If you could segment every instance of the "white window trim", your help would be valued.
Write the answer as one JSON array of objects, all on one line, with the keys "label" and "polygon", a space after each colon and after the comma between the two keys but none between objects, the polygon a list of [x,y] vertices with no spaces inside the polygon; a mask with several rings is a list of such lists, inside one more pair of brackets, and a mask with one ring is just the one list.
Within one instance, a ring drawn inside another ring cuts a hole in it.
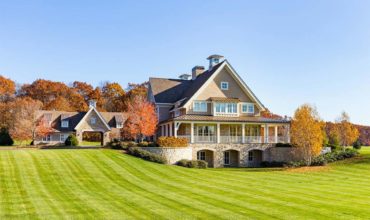
[{"label": "white window trim", "polygon": [[51,136],[50,134],[47,135],[42,138],[43,143],[44,142],[51,142],[52,141]]},{"label": "white window trim", "polygon": [[[243,102],[242,104],[241,102],[241,111],[242,113],[253,114],[255,113],[255,110],[254,103]],[[253,110],[251,113],[249,110],[249,105],[252,105],[253,106]],[[247,111],[244,111],[243,108],[244,105],[248,106],[247,107]]]},{"label": "white window trim", "polygon": [[[225,116],[223,115],[232,116],[239,116],[239,107],[238,103],[234,103],[230,102],[231,103],[214,102],[214,110],[213,108],[214,112],[214,116]],[[224,104],[225,106],[225,112],[220,112],[222,111],[218,112],[217,109],[217,105],[220,104]],[[229,109],[228,107],[229,103],[231,105],[235,105],[235,108],[236,112],[229,112],[228,109]]]},{"label": "white window trim", "polygon": [[[222,81],[220,84],[221,91],[222,90],[229,90],[229,82]],[[223,84],[227,85],[226,86],[226,88],[223,88]]]},{"label": "white window trim", "polygon": [[[67,134],[60,134],[60,142],[64,142],[66,139],[65,135]],[[62,138],[63,135],[63,140]]]},{"label": "white window trim", "polygon": [[[208,110],[208,103],[205,101],[194,101],[193,104],[193,111],[196,112],[207,112]],[[196,109],[195,106],[196,103],[205,103],[205,109]]]},{"label": "white window trim", "polygon": [[90,119],[90,123],[93,125],[95,125],[97,121],[96,117],[91,117]]},{"label": "white window trim", "polygon": [[[69,121],[67,120],[62,120],[61,125],[62,128],[68,128],[69,126]],[[67,124],[64,124],[65,123]]]},{"label": "white window trim", "polygon": [[117,123],[116,126],[116,128],[123,128],[123,123]]}]

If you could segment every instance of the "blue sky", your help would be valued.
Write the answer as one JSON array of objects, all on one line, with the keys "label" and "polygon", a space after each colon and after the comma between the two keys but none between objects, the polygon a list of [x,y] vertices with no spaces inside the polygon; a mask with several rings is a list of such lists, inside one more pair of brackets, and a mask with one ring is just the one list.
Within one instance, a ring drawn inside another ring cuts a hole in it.
[{"label": "blue sky", "polygon": [[69,82],[76,80],[85,81],[97,85],[104,81],[115,81],[125,85],[129,82],[142,82],[148,80],[148,76],[175,77],[183,73],[189,73],[193,65],[207,65],[206,56],[216,53],[225,56],[265,105],[273,112],[284,115],[291,115],[300,104],[309,103],[316,105],[322,118],[326,120],[333,120],[344,110],[349,113],[353,122],[370,125],[370,13],[370,1],[329,1],[310,0],[301,1],[189,0],[123,1],[0,1],[0,73],[21,83],[28,83],[38,78]]}]

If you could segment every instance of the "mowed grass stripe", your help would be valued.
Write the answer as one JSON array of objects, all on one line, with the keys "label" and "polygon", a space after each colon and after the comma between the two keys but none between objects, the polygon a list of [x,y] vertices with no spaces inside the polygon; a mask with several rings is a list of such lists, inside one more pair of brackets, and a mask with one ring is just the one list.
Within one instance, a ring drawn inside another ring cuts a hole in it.
[{"label": "mowed grass stripe", "polygon": [[290,170],[266,169],[209,169],[205,170],[189,169],[155,164],[110,150],[34,150],[0,151],[0,219],[8,218],[29,219],[58,219],[63,218],[84,219],[88,218],[109,219],[134,218],[146,219],[150,218],[159,219],[199,218],[204,219],[280,219],[368,219],[370,215],[370,184],[370,149],[363,149],[361,158],[331,164],[327,169],[320,171],[298,173]]},{"label": "mowed grass stripe", "polygon": [[[92,161],[90,160],[84,162],[83,166],[86,166],[90,168],[85,170],[83,169],[81,164],[77,161],[81,161],[79,157],[75,157],[78,155],[69,155],[71,160],[75,162],[75,165],[79,167],[80,171],[87,174],[91,179],[95,179],[99,181],[92,184],[96,188],[91,191],[93,192],[101,192],[101,194],[99,193],[99,198],[105,201],[110,201],[114,207],[122,210],[131,217],[137,218],[152,217],[156,214],[151,210],[144,212],[142,208],[140,208],[141,204],[138,204],[134,202],[136,195],[132,193],[130,187],[132,187],[131,183],[119,186],[115,185],[111,180],[107,179],[105,173],[110,171],[104,171]],[[88,158],[88,151],[85,151],[83,157],[84,159]],[[147,202],[149,201],[141,200],[143,202]],[[113,209],[109,211],[114,211]]]},{"label": "mowed grass stripe", "polygon": [[[163,205],[163,210],[167,210],[167,216],[162,217],[168,217],[168,210],[171,210],[171,212],[176,212],[176,209],[183,209],[190,205],[182,204],[180,199],[177,194],[173,196],[171,191],[164,190],[156,186],[156,182],[150,181],[151,182],[142,181],[137,173],[133,174],[127,170],[127,166],[124,167],[124,169],[120,169],[121,172],[115,172],[112,168],[115,166],[108,167],[103,164],[111,159],[109,158],[100,158],[102,159],[94,158],[92,154],[90,157],[91,161],[95,161],[97,164],[97,166],[103,166],[110,170],[106,173],[109,177],[111,175],[117,177],[114,179],[118,182],[123,181],[128,181],[131,186],[131,190],[139,194],[145,198],[158,202]],[[198,210],[197,215],[203,215],[203,217],[212,216],[211,212],[207,214],[204,208],[209,204],[200,204],[195,207],[199,207],[203,208]],[[192,211],[197,210],[193,207],[198,201],[195,200],[188,203],[192,205]],[[218,216],[214,214],[213,218],[218,218]],[[179,212],[178,215],[184,215],[183,213]],[[170,214],[170,216],[174,214]],[[190,215],[189,213],[187,217]]]},{"label": "mowed grass stripe", "polygon": [[[223,196],[224,200],[228,202],[228,205],[235,207],[240,207],[244,209],[244,210],[253,208],[255,213],[259,212],[261,214],[266,215],[265,217],[269,215],[278,214],[285,210],[281,210],[284,209],[291,208],[290,211],[294,210],[294,213],[300,212],[305,213],[308,205],[299,205],[303,203],[296,203],[280,201],[279,199],[273,200],[271,199],[271,195],[267,193],[264,195],[258,195],[254,193],[248,192],[251,189],[246,189],[239,191],[235,190],[236,186],[229,187],[227,184],[226,187],[221,187],[226,185],[221,182],[213,182],[215,183],[213,187],[208,183],[201,183],[205,180],[196,181],[188,179],[176,179],[171,178],[170,172],[165,172],[167,173],[158,179],[163,180],[169,179],[174,180],[169,184],[177,182],[183,183],[185,185],[177,185],[177,187],[180,187],[179,190],[185,190],[187,185],[193,186],[195,185],[204,191],[199,192],[203,197],[211,193],[213,198],[218,194]],[[272,204],[281,205],[280,210],[272,208],[265,204]],[[191,179],[198,179],[195,176]],[[239,200],[238,198],[243,198],[243,200]],[[153,173],[152,171],[147,173]],[[320,215],[317,212],[316,215]]]}]

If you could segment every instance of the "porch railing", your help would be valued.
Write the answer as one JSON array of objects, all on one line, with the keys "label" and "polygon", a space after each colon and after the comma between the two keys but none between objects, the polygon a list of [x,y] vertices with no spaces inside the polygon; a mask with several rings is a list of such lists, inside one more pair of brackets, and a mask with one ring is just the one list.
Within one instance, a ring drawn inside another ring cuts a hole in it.
[{"label": "porch railing", "polygon": [[[217,143],[217,136],[196,136],[195,134],[194,139],[194,143]],[[222,136],[221,134],[220,139],[220,143],[231,143],[235,144],[242,143],[242,139],[243,140],[242,136]],[[244,143],[266,143],[266,139],[264,136],[245,136],[244,141]],[[268,143],[289,143],[289,136],[279,136],[277,137],[273,136],[269,136],[267,139],[268,139]],[[186,138],[190,144],[191,142],[191,136],[189,135],[179,135],[176,137],[182,138]]]}]

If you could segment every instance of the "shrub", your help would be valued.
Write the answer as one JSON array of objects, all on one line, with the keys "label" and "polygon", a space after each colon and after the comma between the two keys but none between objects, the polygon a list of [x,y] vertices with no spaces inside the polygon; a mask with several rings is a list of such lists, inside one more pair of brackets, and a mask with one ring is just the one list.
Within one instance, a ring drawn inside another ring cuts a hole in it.
[{"label": "shrub", "polygon": [[114,139],[114,140],[108,143],[107,146],[112,149],[121,150],[125,148],[125,147],[122,142],[116,139]]},{"label": "shrub", "polygon": [[0,131],[0,146],[11,146],[15,143],[14,142],[7,130],[8,129],[2,128]]},{"label": "shrub", "polygon": [[340,146],[335,144],[329,144],[325,146],[332,148],[331,149],[331,151],[336,151],[340,149]]},{"label": "shrub", "polygon": [[149,146],[149,142],[145,141],[138,143],[137,146],[142,147],[148,147]]},{"label": "shrub", "polygon": [[79,143],[75,135],[74,134],[70,134],[72,135],[69,135],[65,141],[65,145],[68,146],[78,146]]},{"label": "shrub", "polygon": [[293,146],[289,143],[278,143],[277,142],[276,147],[291,147]]},{"label": "shrub", "polygon": [[354,142],[353,147],[355,149],[360,150],[362,145],[361,141],[360,140],[356,140],[358,141]]},{"label": "shrub", "polygon": [[157,143],[160,147],[186,147],[188,146],[188,142],[186,138],[167,137],[159,137]]},{"label": "shrub", "polygon": [[204,169],[208,167],[208,163],[206,161],[200,160],[191,160],[183,159],[179,161],[176,164],[176,165],[189,168],[195,168]]},{"label": "shrub", "polygon": [[324,166],[329,162],[325,159],[324,155],[322,155],[315,157],[311,162],[311,166]]},{"label": "shrub", "polygon": [[133,156],[141,158],[145,160],[146,160],[157,163],[164,164],[166,163],[166,159],[162,156],[149,152],[145,150],[142,150],[138,148],[134,147],[130,147],[129,149],[128,147],[128,153]]},{"label": "shrub", "polygon": [[271,161],[273,162],[266,161],[262,161],[261,163],[261,167],[283,167],[287,165],[287,163],[285,162]]},{"label": "shrub", "polygon": [[131,141],[127,143],[127,147],[129,148],[133,147],[137,147],[137,143],[132,141]]}]

